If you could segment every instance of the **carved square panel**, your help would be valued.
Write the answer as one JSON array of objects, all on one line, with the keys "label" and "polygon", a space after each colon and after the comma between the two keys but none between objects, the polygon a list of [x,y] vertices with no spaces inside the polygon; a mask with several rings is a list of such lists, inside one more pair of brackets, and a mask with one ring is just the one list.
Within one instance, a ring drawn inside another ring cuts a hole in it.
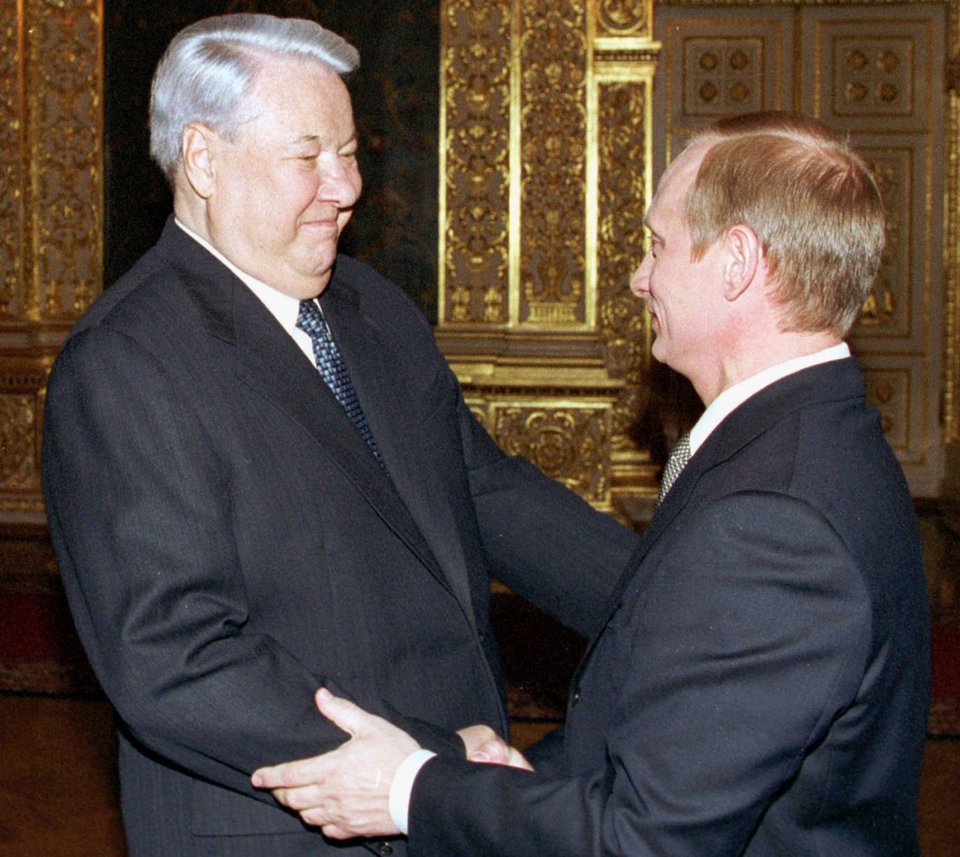
[{"label": "carved square panel", "polygon": [[[914,298],[918,293],[922,296],[922,269],[916,273],[921,277],[919,290],[914,290],[913,261],[914,240],[922,235],[924,219],[922,209],[915,211],[921,201],[915,198],[914,180],[914,151],[904,147],[878,148],[860,145],[859,150],[873,172],[883,199],[886,218],[886,239],[881,266],[872,291],[863,308],[855,332],[857,339],[895,338],[901,340],[912,335],[916,308]],[[915,227],[921,234],[915,237]]]},{"label": "carved square panel", "polygon": [[865,378],[868,403],[879,411],[884,434],[904,469],[913,493],[920,496],[936,496],[942,464],[939,460],[943,448],[936,440],[939,430],[929,409],[926,405],[928,371],[923,357],[918,355],[890,355],[857,353],[857,357]]},{"label": "carved square panel", "polygon": [[752,112],[760,109],[764,103],[763,42],[760,38],[717,39],[711,38],[687,38],[683,44],[684,87],[683,91],[684,111],[687,116],[707,116],[714,118],[732,113]]},{"label": "carved square panel", "polygon": [[[20,491],[25,490],[36,491],[39,486],[37,462],[37,417],[36,396],[27,394],[0,394],[0,493],[10,490]],[[0,499],[0,508],[4,503]]]},{"label": "carved square panel", "polygon": [[609,405],[595,405],[554,400],[494,401],[490,407],[488,428],[499,445],[509,454],[521,455],[535,464],[543,473],[565,485],[590,502],[601,505],[610,501],[610,432],[611,409]]},{"label": "carved square panel", "polygon": [[867,39],[841,36],[834,40],[831,46],[834,70],[833,91],[833,111],[835,115],[889,115],[910,116],[913,111],[913,42],[908,38]]},{"label": "carved square panel", "polygon": [[868,129],[880,133],[904,132],[925,133],[930,131],[936,100],[930,94],[941,91],[934,78],[942,75],[943,49],[943,7],[925,4],[921,13],[901,5],[832,8],[814,7],[803,10],[803,77],[804,109],[817,115],[829,124],[863,131]]},{"label": "carved square panel", "polygon": [[727,16],[716,8],[659,5],[654,16],[654,35],[663,44],[654,87],[654,169],[657,176],[683,147],[690,136],[719,118],[730,114],[769,109],[789,109],[792,101],[793,71],[793,12],[790,8],[764,7],[730,9]]}]

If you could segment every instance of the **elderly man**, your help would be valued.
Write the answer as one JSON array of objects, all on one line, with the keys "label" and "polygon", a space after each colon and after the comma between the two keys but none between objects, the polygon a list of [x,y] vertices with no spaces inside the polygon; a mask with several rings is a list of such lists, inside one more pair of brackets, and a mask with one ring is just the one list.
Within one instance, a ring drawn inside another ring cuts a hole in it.
[{"label": "elderly man", "polygon": [[49,381],[44,430],[43,483],[50,528],[79,634],[103,688],[118,711],[123,814],[131,857],[301,857],[331,853],[405,853],[405,842],[330,843],[249,783],[256,766],[334,749],[345,736],[313,707],[313,692],[323,684],[404,726],[427,748],[463,757],[465,747],[456,730],[484,721],[506,736],[501,675],[487,610],[491,573],[585,635],[595,631],[636,538],[519,459],[507,459],[474,420],[418,309],[396,287],[336,250],[361,188],[351,102],[341,77],[358,64],[354,48],[310,21],[235,14],[197,22],[173,39],[155,74],[151,105],[151,149],[174,189],[174,213],[156,246],[87,313],[65,344]]},{"label": "elderly man", "polygon": [[332,835],[408,830],[411,856],[466,856],[702,855],[896,857],[918,854],[915,801],[925,727],[929,662],[926,594],[912,506],[900,469],[882,436],[878,415],[865,404],[863,379],[844,341],[877,273],[883,241],[883,215],[877,187],[861,159],[821,125],[803,117],[773,114],[727,121],[694,140],[666,171],[648,215],[651,245],[630,286],[650,311],[656,357],[689,377],[707,408],[667,470],[676,475],[644,536],[643,545],[619,584],[616,603],[574,679],[564,734],[535,749],[533,773],[521,755],[493,739],[472,757],[510,763],[513,767],[434,757],[397,728],[322,690],[317,705],[354,738],[334,753],[259,771],[253,781]]}]

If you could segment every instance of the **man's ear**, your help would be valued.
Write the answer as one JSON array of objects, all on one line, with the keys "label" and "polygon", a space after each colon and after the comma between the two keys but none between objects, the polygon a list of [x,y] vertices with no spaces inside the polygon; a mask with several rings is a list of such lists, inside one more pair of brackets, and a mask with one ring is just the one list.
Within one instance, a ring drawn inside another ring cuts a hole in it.
[{"label": "man's ear", "polygon": [[761,244],[755,232],[746,225],[738,224],[728,229],[724,238],[727,253],[724,268],[724,296],[726,300],[731,301],[738,299],[754,281],[761,263],[762,249]]},{"label": "man's ear", "polygon": [[207,199],[212,195],[215,185],[214,152],[217,143],[216,134],[212,129],[199,123],[191,123],[184,128],[181,140],[181,151],[184,174],[195,193],[203,199]]}]

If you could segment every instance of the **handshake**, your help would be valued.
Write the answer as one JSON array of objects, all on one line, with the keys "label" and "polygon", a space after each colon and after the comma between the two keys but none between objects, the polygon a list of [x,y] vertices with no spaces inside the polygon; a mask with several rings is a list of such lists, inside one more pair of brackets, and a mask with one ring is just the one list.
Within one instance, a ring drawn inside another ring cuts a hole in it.
[{"label": "handshake", "polygon": [[[321,687],[315,697],[319,712],[352,737],[337,749],[321,755],[258,769],[251,777],[256,788],[269,790],[280,804],[296,812],[305,823],[320,828],[325,835],[335,839],[406,834],[407,807],[416,773],[432,754],[422,749],[410,735],[387,721]],[[520,751],[508,745],[487,725],[474,725],[458,730],[470,762],[505,765],[532,771],[532,767]]]}]

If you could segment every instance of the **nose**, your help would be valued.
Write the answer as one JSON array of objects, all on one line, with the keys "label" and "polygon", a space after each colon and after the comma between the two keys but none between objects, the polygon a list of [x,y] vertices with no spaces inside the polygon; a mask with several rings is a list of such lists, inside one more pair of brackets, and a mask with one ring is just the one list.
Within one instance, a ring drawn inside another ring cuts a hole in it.
[{"label": "nose", "polygon": [[354,206],[360,195],[362,187],[362,179],[355,159],[345,159],[333,154],[322,166],[321,177],[317,190],[317,199],[322,202],[333,203],[340,209],[348,209]]},{"label": "nose", "polygon": [[650,270],[652,266],[652,255],[648,252],[644,256],[639,266],[633,274],[630,283],[630,289],[635,296],[641,299],[646,299],[650,292],[649,288]]}]

